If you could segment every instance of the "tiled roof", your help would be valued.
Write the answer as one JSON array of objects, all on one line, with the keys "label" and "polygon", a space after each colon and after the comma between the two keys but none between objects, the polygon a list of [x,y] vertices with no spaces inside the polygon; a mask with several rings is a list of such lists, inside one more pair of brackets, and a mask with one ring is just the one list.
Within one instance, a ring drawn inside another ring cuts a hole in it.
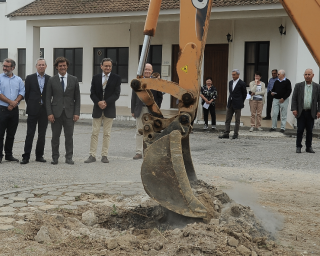
[{"label": "tiled roof", "polygon": [[[10,17],[25,16],[54,15],[86,14],[101,13],[124,12],[147,11],[150,0],[35,0],[35,1],[7,15]],[[213,7],[239,6],[248,5],[259,5],[279,3],[279,0],[213,0]],[[163,0],[161,8],[162,10],[179,9],[179,0]]]}]

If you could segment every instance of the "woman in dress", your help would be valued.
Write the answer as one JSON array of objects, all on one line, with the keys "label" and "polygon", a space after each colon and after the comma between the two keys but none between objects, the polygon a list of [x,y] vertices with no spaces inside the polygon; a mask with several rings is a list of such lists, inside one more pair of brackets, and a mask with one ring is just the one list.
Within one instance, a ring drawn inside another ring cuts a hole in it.
[{"label": "woman in dress", "polygon": [[265,85],[261,80],[261,74],[258,70],[255,73],[255,80],[251,82],[250,83],[250,91],[251,97],[249,101],[250,105],[251,115],[251,127],[249,131],[253,132],[255,127],[260,131],[262,131],[261,124],[262,115],[263,106],[265,102],[265,98],[264,96],[266,91],[265,89]]},{"label": "woman in dress", "polygon": [[202,98],[202,103],[205,123],[203,129],[208,129],[208,115],[210,111],[210,113],[212,121],[212,129],[216,129],[216,120],[215,105],[215,101],[217,97],[217,91],[215,87],[213,86],[211,77],[207,77],[206,79],[206,83],[201,89],[200,97]]}]

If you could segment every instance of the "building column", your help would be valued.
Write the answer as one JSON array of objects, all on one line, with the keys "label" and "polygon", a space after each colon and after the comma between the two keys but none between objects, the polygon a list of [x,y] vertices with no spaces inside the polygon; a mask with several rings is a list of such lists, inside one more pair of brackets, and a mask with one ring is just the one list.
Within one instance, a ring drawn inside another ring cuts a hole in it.
[{"label": "building column", "polygon": [[35,63],[35,62],[40,56],[40,27],[36,27],[32,25],[28,20],[26,23],[26,75],[28,75],[36,72]]}]

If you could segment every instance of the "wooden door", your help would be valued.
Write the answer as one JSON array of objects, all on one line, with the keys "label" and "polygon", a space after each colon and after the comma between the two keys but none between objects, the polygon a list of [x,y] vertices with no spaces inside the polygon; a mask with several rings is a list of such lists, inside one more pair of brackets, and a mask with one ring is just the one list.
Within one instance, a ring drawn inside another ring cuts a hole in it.
[{"label": "wooden door", "polygon": [[218,96],[216,103],[216,110],[225,110],[227,104],[228,70],[228,60],[229,44],[207,44],[205,48],[204,61],[204,78],[203,85],[205,82],[206,77],[212,77],[213,81],[213,85],[217,88]]},{"label": "wooden door", "polygon": [[[207,77],[212,77],[213,81],[213,85],[217,88],[218,96],[216,103],[216,110],[225,110],[227,103],[227,96],[228,74],[228,60],[229,44],[210,44],[205,46],[204,61],[204,80]],[[177,72],[176,67],[179,55],[179,45],[172,45],[172,81],[178,83],[179,83],[179,80]],[[177,108],[176,99],[175,97],[171,96],[171,108]],[[203,80],[203,84],[206,83]]]}]

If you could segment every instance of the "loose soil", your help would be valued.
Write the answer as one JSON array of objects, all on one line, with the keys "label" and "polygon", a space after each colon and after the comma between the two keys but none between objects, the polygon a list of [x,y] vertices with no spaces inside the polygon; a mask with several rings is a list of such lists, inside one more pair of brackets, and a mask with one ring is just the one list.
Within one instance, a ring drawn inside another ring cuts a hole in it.
[{"label": "loose soil", "polygon": [[[18,226],[13,230],[0,234],[0,255],[94,255],[98,256],[109,255],[129,255],[133,256],[148,255],[217,255],[221,256],[254,255],[264,256],[275,255],[291,256],[300,255],[276,243],[273,234],[265,230],[260,221],[255,217],[254,213],[250,207],[238,204],[231,200],[227,194],[202,181],[191,184],[193,192],[207,208],[211,217],[205,220],[195,219],[184,217],[169,211],[147,197],[137,196],[132,197],[83,194],[80,199],[89,201],[96,198],[107,199],[104,203],[80,207],[76,210],[71,210],[56,209],[45,212],[36,211],[26,216],[26,224]],[[84,217],[91,213],[90,221]]]}]

